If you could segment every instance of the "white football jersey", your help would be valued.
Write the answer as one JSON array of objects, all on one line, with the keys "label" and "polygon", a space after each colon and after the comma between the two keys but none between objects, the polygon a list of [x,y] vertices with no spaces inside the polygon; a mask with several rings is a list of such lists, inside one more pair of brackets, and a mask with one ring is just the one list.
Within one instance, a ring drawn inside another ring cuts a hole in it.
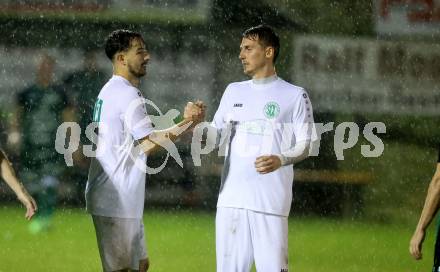
[{"label": "white football jersey", "polygon": [[254,165],[256,158],[263,155],[275,155],[292,148],[297,141],[311,140],[311,133],[313,125],[313,109],[308,95],[303,88],[295,86],[277,77],[270,82],[258,84],[251,80],[231,84],[226,88],[217,111],[214,117],[213,124],[217,129],[224,129],[233,124],[233,130],[227,157],[225,163],[229,169],[225,174],[217,205],[219,207],[228,207],[241,208],[288,217],[292,200],[293,170],[292,165],[284,166],[273,172],[266,174],[259,174]]},{"label": "white football jersey", "polygon": [[141,92],[123,77],[114,75],[104,86],[100,92],[95,107],[93,121],[98,123],[97,155],[91,159],[91,162],[86,190],[86,206],[89,213],[101,216],[125,218],[142,218],[144,208],[146,155],[142,153],[135,153],[134,141],[147,136],[154,130],[141,99],[143,99]]}]

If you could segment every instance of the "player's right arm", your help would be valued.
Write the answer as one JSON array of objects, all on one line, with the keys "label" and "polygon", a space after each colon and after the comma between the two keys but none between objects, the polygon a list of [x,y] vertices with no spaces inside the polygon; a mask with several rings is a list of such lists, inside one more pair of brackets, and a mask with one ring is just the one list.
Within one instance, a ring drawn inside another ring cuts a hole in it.
[{"label": "player's right arm", "polygon": [[426,230],[429,225],[430,224],[439,208],[440,200],[440,162],[438,162],[435,173],[430,183],[422,212],[418,223],[415,231],[411,239],[409,249],[410,253],[416,260],[420,260],[422,257],[422,245],[426,234]]},{"label": "player's right arm", "polygon": [[215,137],[207,137],[201,141],[205,145],[213,147],[213,149],[218,148],[224,144],[224,143],[229,141],[229,133],[232,129],[232,125],[231,120],[227,117],[229,112],[231,111],[230,104],[231,104],[230,99],[230,95],[231,89],[232,84],[229,84],[226,88],[222,96],[218,107],[215,113],[212,121],[209,126],[216,131]]},{"label": "player's right arm", "polygon": [[190,102],[189,101],[184,110],[184,119],[177,124],[167,129],[161,130],[156,130],[147,136],[139,140],[140,144],[140,148],[148,155],[152,153],[160,147],[166,147],[167,143],[171,141],[173,142],[181,136],[183,132],[188,131],[203,120],[205,116],[205,107],[202,101],[198,101],[194,103]]},{"label": "player's right arm", "polygon": [[185,108],[182,121],[166,129],[160,130],[155,130],[154,125],[148,115],[146,108],[146,104],[153,103],[142,97],[141,93],[137,88],[124,86],[124,93],[120,92],[115,96],[109,99],[109,102],[105,102],[105,97],[97,97],[101,103],[97,103],[95,107],[96,119],[95,116],[93,121],[105,123],[105,118],[101,118],[102,112],[109,111],[114,109],[124,123],[125,127],[138,144],[137,147],[146,154],[148,155],[157,150],[159,146],[165,148],[169,152],[176,147],[173,143],[183,132],[187,131],[203,120],[205,113],[205,107],[202,101],[192,102],[188,102]]},{"label": "player's right arm", "polygon": [[24,187],[22,183],[18,180],[12,167],[4,152],[0,148],[0,172],[1,176],[9,186],[13,190],[17,197],[23,204],[27,210],[25,215],[26,219],[30,220],[35,213],[37,209],[37,205],[34,199],[32,198]]}]

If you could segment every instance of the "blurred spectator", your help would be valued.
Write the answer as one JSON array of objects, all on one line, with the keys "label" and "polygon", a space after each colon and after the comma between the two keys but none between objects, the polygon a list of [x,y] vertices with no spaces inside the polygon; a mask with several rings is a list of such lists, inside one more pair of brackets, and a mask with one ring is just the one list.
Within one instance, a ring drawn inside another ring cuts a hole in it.
[{"label": "blurred spectator", "polygon": [[[84,59],[83,68],[70,74],[65,77],[64,82],[66,89],[75,109],[81,129],[83,132],[91,121],[94,105],[99,92],[101,88],[105,83],[108,78],[103,71],[98,70],[97,66],[96,53],[93,51],[87,51],[84,55]],[[85,138],[85,134],[82,132],[83,137]]]},{"label": "blurred spectator", "polygon": [[67,75],[63,81],[66,92],[72,102],[75,110],[76,120],[78,120],[81,130],[80,147],[74,155],[74,167],[69,171],[69,175],[75,182],[76,195],[73,196],[73,199],[80,202],[84,200],[83,193],[85,190],[90,159],[82,155],[82,145],[90,143],[86,136],[85,131],[87,127],[92,121],[93,110],[95,102],[100,90],[105,83],[108,77],[104,72],[98,69],[97,65],[96,52],[92,51],[86,51],[84,55],[83,68]]},{"label": "blurred spectator", "polygon": [[18,145],[21,164],[20,174],[21,178],[24,182],[29,183],[29,189],[36,192],[37,198],[39,205],[39,212],[36,218],[30,226],[31,232],[36,233],[47,229],[50,225],[50,220],[53,214],[57,198],[57,187],[59,183],[59,179],[65,169],[65,165],[62,156],[56,152],[54,145],[58,126],[64,121],[73,121],[73,111],[69,105],[67,97],[61,89],[53,84],[53,74],[55,65],[55,61],[50,55],[43,55],[38,67],[35,84],[18,93],[15,115],[15,120],[13,127],[13,135],[18,135],[16,143]]}]

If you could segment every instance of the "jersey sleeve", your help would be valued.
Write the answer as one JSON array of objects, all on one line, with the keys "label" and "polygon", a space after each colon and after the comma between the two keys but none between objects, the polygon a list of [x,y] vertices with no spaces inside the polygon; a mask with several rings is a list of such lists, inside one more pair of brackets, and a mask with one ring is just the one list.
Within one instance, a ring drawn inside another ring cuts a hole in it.
[{"label": "jersey sleeve", "polygon": [[140,91],[135,88],[129,88],[121,99],[121,116],[120,116],[125,126],[136,141],[149,135],[153,130],[153,126],[151,120],[148,115],[146,109],[145,100],[142,95]]},{"label": "jersey sleeve", "polygon": [[211,124],[214,127],[218,130],[224,129],[227,125],[225,120],[228,108],[229,98],[228,98],[230,90],[230,85],[228,85],[228,86],[223,94],[218,108],[214,116],[213,120]]},{"label": "jersey sleeve", "polygon": [[295,135],[296,142],[303,141],[312,140],[314,126],[313,108],[307,92],[304,89],[296,99],[295,99],[293,104],[291,121],[293,126],[293,130]]}]

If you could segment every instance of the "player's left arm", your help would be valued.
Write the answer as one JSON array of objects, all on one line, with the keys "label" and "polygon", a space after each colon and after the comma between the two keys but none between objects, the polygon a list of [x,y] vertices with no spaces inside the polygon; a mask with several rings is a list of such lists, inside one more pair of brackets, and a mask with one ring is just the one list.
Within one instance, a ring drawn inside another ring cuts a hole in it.
[{"label": "player's left arm", "polygon": [[17,197],[23,204],[27,210],[25,215],[26,219],[30,220],[35,213],[37,209],[37,205],[34,199],[32,198],[24,187],[22,183],[18,180],[12,167],[4,152],[0,148],[0,172],[1,176],[12,190],[13,190]]},{"label": "player's left arm", "polygon": [[[255,162],[255,169],[261,174],[266,174],[274,171],[278,169],[282,166],[292,165],[306,159],[309,155],[309,151],[311,147],[312,137],[314,129],[313,112],[311,103],[307,93],[304,91],[299,94],[299,96],[294,103],[293,108],[291,123],[292,132],[295,136],[296,141],[295,145],[283,151],[279,154],[271,154],[258,157]],[[290,126],[284,126],[285,129]]]}]

